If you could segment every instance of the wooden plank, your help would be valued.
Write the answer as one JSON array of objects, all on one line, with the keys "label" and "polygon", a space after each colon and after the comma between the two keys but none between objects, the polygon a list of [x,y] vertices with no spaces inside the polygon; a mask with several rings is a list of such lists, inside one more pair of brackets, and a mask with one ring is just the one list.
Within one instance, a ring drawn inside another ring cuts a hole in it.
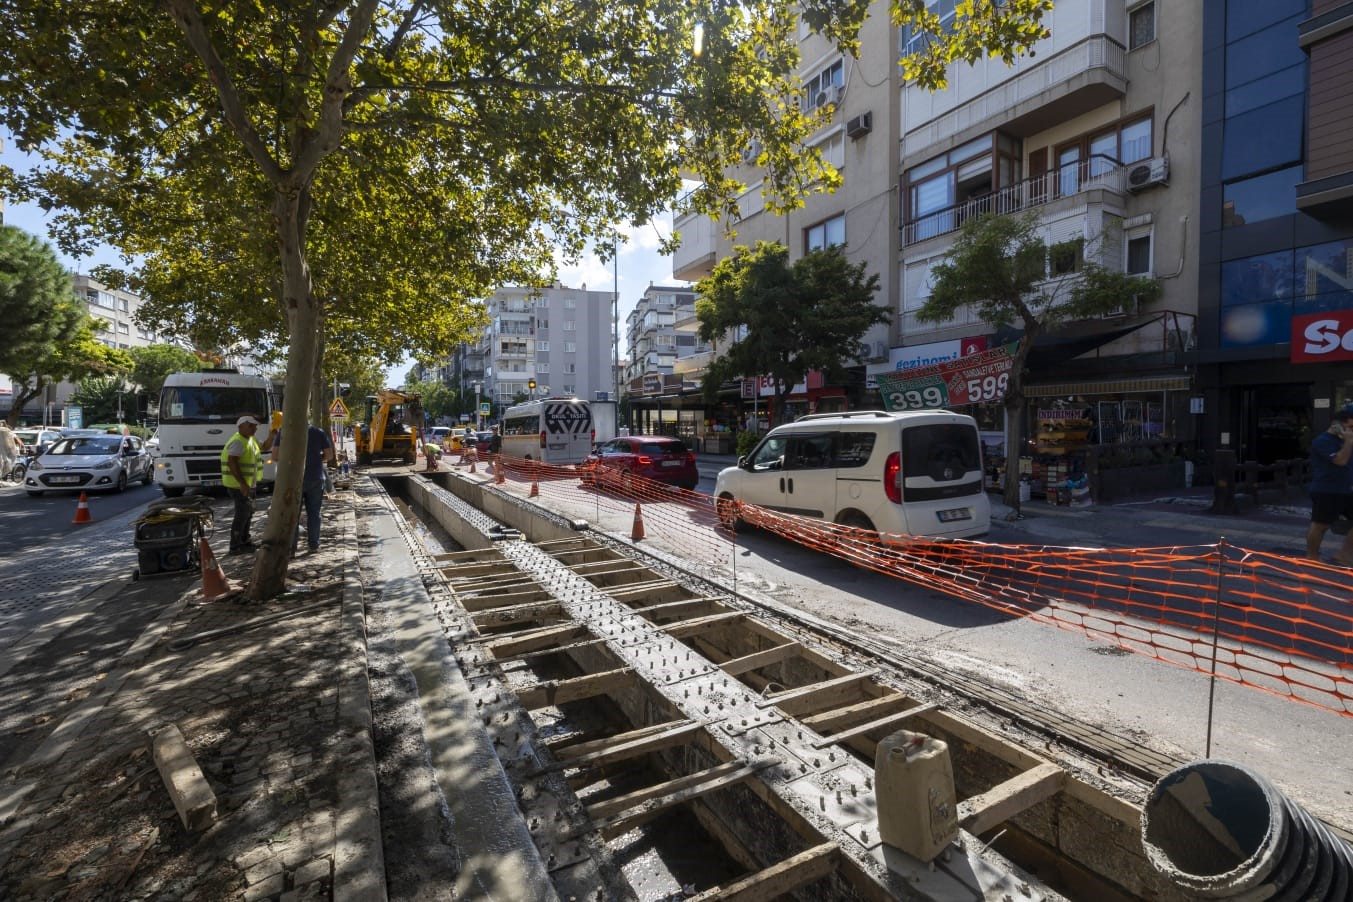
[{"label": "wooden plank", "polygon": [[656,591],[678,585],[675,581],[666,579],[660,579],[639,583],[632,583],[609,587],[604,587],[605,594],[614,599],[618,599],[624,596]]},{"label": "wooden plank", "polygon": [[500,560],[499,561],[471,562],[442,565],[438,567],[445,577],[453,582],[458,582],[503,575],[521,575],[521,571],[512,561]]},{"label": "wooden plank", "polygon": [[691,619],[661,626],[661,630],[674,638],[683,638],[720,625],[729,625],[746,620],[746,615],[741,612],[730,612]]},{"label": "wooden plank", "polygon": [[896,726],[909,719],[934,710],[939,706],[935,703],[925,703],[900,712],[894,713],[843,731],[832,736],[816,740],[812,743],[815,748],[824,748],[830,745],[847,741],[857,736],[862,736],[877,730]]},{"label": "wooden plank", "polygon": [[1061,791],[1067,780],[1067,775],[1057,764],[1045,763],[1019,774],[991,789],[960,803],[958,811],[960,827],[976,835],[982,834],[1040,802],[1052,797]]},{"label": "wooden plank", "polygon": [[702,724],[691,722],[681,722],[660,732],[614,744],[615,736],[608,740],[608,745],[574,758],[549,764],[529,776],[537,776],[551,772],[574,768],[593,768],[640,756],[661,749],[684,744],[704,729]]},{"label": "wooden plank", "polygon": [[598,561],[582,562],[564,566],[571,571],[580,576],[588,577],[647,570],[649,569],[646,565],[621,557]]},{"label": "wooden plank", "polygon": [[772,664],[779,662],[796,655],[802,648],[801,642],[792,641],[737,658],[728,660],[719,665],[720,669],[730,675],[739,675]]},{"label": "wooden plank", "polygon": [[690,898],[689,902],[770,902],[827,876],[835,870],[840,849],[836,843],[828,842],[814,847],[765,869],[726,886],[713,888]]},{"label": "wooden plank", "polygon": [[804,725],[824,734],[845,728],[903,707],[911,702],[904,693],[893,691],[888,694],[802,718]]},{"label": "wooden plank", "polygon": [[[709,596],[702,596],[680,599],[680,601],[685,601],[692,602],[696,601],[725,603],[730,600],[730,596],[726,595],[711,595]],[[654,605],[628,605],[633,609],[641,613]],[[670,581],[661,581],[667,585],[677,585],[677,583]]]},{"label": "wooden plank", "polygon": [[599,638],[580,641],[558,645],[542,649],[509,656],[495,657],[496,662],[504,664],[522,663],[540,657],[604,645],[607,641]]},{"label": "wooden plank", "polygon": [[689,721],[664,722],[618,734],[568,745],[564,745],[570,737],[566,736],[545,740],[544,744],[550,748],[555,757],[561,760],[583,757],[597,751],[620,745],[639,739],[663,733],[676,727],[692,723]]},{"label": "wooden plank", "polygon": [[718,777],[705,780],[695,785],[658,797],[602,820],[597,825],[604,837],[608,839],[621,835],[663,813],[668,809],[724,788],[738,784],[754,776],[761,767],[753,765],[747,765]]},{"label": "wooden plank", "polygon": [[650,620],[660,615],[679,615],[688,614],[714,607],[717,605],[708,599],[686,599],[679,601],[667,602],[634,609],[637,613]]},{"label": "wooden plank", "polygon": [[859,684],[873,678],[876,671],[869,669],[802,687],[768,695],[756,703],[759,708],[776,707],[793,716],[840,703],[859,691]]},{"label": "wooden plank", "polygon": [[484,559],[506,560],[497,549],[471,549],[458,551],[438,553],[432,556],[433,561],[477,561]]},{"label": "wooden plank", "polygon": [[491,641],[485,643],[485,649],[496,657],[508,657],[524,652],[542,649],[559,643],[564,640],[574,638],[587,632],[586,626],[575,622],[566,624],[526,630],[510,637],[496,637]]},{"label": "wooden plank", "polygon": [[472,614],[472,619],[476,626],[483,628],[526,622],[538,619],[542,616],[550,614],[563,614],[562,606],[557,600],[519,605],[507,608],[488,610],[478,613]]},{"label": "wooden plank", "polygon": [[735,772],[745,767],[744,761],[735,760],[683,777],[650,786],[588,806],[586,810],[589,817],[596,822],[657,797],[668,795]]},{"label": "wooden plank", "polygon": [[568,679],[548,681],[528,688],[516,690],[519,701],[528,711],[552,705],[558,705],[593,697],[621,689],[633,684],[635,680],[633,668],[621,668]]},{"label": "wooden plank", "polygon": [[511,607],[533,602],[544,601],[551,598],[549,592],[542,587],[537,586],[532,590],[500,594],[486,594],[458,597],[458,601],[465,610],[473,614],[479,612]]}]

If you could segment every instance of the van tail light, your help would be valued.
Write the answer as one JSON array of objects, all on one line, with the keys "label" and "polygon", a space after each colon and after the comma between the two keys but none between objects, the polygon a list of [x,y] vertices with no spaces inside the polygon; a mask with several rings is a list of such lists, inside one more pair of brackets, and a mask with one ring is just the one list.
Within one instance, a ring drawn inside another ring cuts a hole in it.
[{"label": "van tail light", "polygon": [[544,450],[547,446],[547,432],[542,430],[539,435],[539,447]]},{"label": "van tail light", "polygon": [[900,452],[893,452],[886,458],[884,473],[884,487],[889,500],[898,504],[902,503],[901,478],[901,457]]},{"label": "van tail light", "polygon": [[596,440],[596,430],[594,429],[590,431],[590,442],[595,444]]}]

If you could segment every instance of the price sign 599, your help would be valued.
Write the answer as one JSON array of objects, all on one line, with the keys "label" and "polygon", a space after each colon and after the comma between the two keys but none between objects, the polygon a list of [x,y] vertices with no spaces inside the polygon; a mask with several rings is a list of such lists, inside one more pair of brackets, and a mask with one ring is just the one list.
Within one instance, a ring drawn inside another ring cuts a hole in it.
[{"label": "price sign 599", "polygon": [[[962,384],[963,392],[954,392],[954,402],[958,404],[994,402],[1003,399],[1008,388],[1009,376],[1008,371],[976,378],[966,379]],[[959,394],[966,394],[966,398],[960,398]]]}]

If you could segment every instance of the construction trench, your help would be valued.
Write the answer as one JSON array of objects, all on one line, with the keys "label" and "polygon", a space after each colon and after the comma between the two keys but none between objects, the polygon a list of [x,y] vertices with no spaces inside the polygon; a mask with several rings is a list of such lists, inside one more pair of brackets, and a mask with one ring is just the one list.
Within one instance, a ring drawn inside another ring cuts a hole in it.
[{"label": "construction trench", "polygon": [[1251,806],[1235,824],[1213,813],[1199,786],[1214,780],[1182,770],[1149,809],[1150,843],[1143,840],[1143,804],[1157,779],[1184,764],[951,674],[898,659],[894,648],[802,614],[742,586],[737,592],[683,561],[600,531],[462,472],[404,473],[357,483],[365,523],[362,571],[406,566],[398,640],[415,676],[430,761],[444,804],[456,866],[454,898],[675,900],[684,899],[1185,900],[1234,878],[1238,894],[1279,876],[1288,888],[1272,898],[1348,899],[1353,857],[1343,840],[1313,821],[1285,846],[1269,847],[1292,831]]}]

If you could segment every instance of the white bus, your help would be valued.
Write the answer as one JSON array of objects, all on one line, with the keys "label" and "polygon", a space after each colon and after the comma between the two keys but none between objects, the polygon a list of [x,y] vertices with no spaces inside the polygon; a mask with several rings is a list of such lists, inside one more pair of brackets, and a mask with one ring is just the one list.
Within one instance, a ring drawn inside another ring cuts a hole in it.
[{"label": "white bus", "polygon": [[513,406],[504,413],[502,423],[502,453],[507,456],[532,459],[549,464],[563,465],[580,463],[591,452],[595,435],[591,408],[587,401],[574,398],[549,398]]},{"label": "white bus", "polygon": [[[178,497],[191,487],[221,486],[220,454],[237,429],[236,422],[240,416],[251,415],[261,422],[256,438],[261,444],[269,434],[273,412],[279,409],[271,383],[261,376],[243,375],[232,368],[170,374],[166,379],[160,395],[158,437],[154,479],[166,497]],[[276,465],[266,453],[259,487],[269,487],[275,481]]]}]

